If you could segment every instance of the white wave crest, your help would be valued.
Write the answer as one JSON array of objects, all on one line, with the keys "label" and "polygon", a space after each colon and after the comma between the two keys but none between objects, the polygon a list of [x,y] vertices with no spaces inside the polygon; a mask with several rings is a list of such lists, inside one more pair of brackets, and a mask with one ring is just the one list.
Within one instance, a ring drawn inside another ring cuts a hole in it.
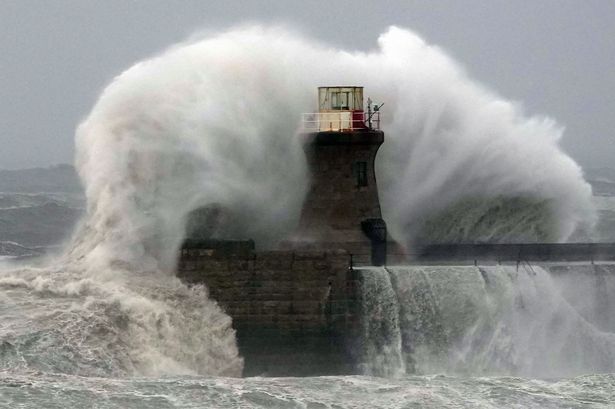
[{"label": "white wave crest", "polygon": [[[580,167],[557,146],[563,130],[549,117],[525,117],[520,107],[499,97],[473,82],[450,58],[409,31],[392,27],[378,39],[379,49],[367,53],[336,50],[306,40],[280,28],[249,27],[237,29],[172,48],[160,56],[138,64],[120,75],[105,91],[90,116],[79,128],[77,142],[79,171],[86,184],[89,203],[90,226],[100,226],[95,233],[108,235],[100,240],[122,259],[153,257],[171,266],[177,243],[183,232],[184,214],[198,206],[214,202],[230,209],[236,220],[226,231],[268,242],[291,229],[300,209],[307,177],[297,132],[300,113],[315,110],[315,87],[325,84],[362,84],[373,99],[386,102],[382,123],[387,138],[378,157],[377,170],[384,213],[395,236],[407,243],[429,217],[465,198],[528,197],[547,202],[554,218],[552,237],[563,242],[577,228],[591,226],[594,220],[590,186],[583,180]],[[126,253],[127,241],[140,248]]]},{"label": "white wave crest", "polygon": [[[361,84],[374,100],[386,102],[382,125],[387,138],[378,157],[377,168],[383,209],[393,235],[407,243],[428,217],[466,197],[532,197],[548,203],[554,215],[556,239],[565,240],[576,227],[592,224],[591,188],[583,180],[580,168],[557,147],[562,130],[551,118],[524,116],[519,106],[500,98],[473,82],[450,58],[409,31],[392,27],[378,39],[379,48],[369,52],[349,52],[314,43],[281,28],[244,27],[178,45],[123,72],[105,89],[92,111],[76,131],[76,164],[87,194],[87,214],[54,278],[79,281],[56,288],[63,296],[78,297],[80,292],[88,292],[89,302],[81,297],[82,309],[106,314],[119,307],[119,322],[131,322],[132,349],[140,351],[129,358],[141,363],[142,373],[183,372],[169,365],[150,369],[167,358],[188,371],[207,373],[229,373],[241,366],[230,328],[230,322],[204,291],[188,290],[171,277],[189,211],[215,202],[232,214],[223,232],[227,235],[255,238],[259,243],[271,243],[287,234],[297,221],[308,178],[303,152],[297,133],[301,113],[316,109],[316,86],[332,84]],[[53,290],[45,278],[21,284],[32,298],[40,289]]]}]

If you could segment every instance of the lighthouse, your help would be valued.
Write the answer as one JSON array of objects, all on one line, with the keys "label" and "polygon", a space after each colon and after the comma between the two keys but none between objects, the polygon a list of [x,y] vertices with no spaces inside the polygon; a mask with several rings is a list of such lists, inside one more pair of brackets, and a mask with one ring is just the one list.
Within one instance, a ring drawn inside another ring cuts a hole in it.
[{"label": "lighthouse", "polygon": [[[240,354],[245,358],[244,375],[301,376],[352,374],[358,372],[362,348],[357,342],[363,330],[361,317],[361,272],[353,265],[384,265],[387,253],[387,232],[381,213],[374,164],[377,152],[384,141],[384,134],[380,129],[380,105],[364,104],[362,87],[352,86],[319,87],[316,112],[304,114],[302,140],[310,173],[309,185],[297,227],[292,236],[282,239],[277,250],[256,250],[253,240],[216,240],[204,233],[183,242],[177,273],[185,282],[206,285],[211,295],[232,319]],[[225,210],[211,207],[196,217],[208,232],[216,227],[216,221],[225,217]]]},{"label": "lighthouse", "polygon": [[310,184],[301,213],[298,229],[294,237],[297,244],[312,249],[344,249],[354,256],[355,261],[365,264],[382,265],[386,259],[386,224],[382,218],[374,165],[377,152],[384,139],[384,134],[380,129],[380,106],[372,106],[370,99],[364,110],[363,87],[355,86],[329,86],[318,88],[318,112],[304,114],[302,135],[310,176]]}]

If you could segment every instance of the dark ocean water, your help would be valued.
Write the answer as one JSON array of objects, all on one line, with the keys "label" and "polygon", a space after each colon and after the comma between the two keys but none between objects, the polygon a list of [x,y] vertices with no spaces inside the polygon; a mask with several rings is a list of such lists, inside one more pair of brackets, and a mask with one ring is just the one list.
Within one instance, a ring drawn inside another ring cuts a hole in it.
[{"label": "dark ocean water", "polygon": [[310,409],[339,408],[526,408],[615,408],[615,374],[593,375],[550,381],[510,377],[453,377],[440,375],[424,376],[408,376],[398,379],[356,376],[295,378],[253,378],[193,377],[171,378],[99,378],[37,373],[25,374],[12,374],[0,373],[0,407],[7,408],[231,408],[301,408]]}]

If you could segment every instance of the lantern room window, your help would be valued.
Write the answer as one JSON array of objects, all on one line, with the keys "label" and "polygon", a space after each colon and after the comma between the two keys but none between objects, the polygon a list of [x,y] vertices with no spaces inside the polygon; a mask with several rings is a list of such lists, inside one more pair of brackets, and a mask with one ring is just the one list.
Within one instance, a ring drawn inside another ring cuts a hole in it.
[{"label": "lantern room window", "polygon": [[334,110],[349,110],[349,105],[348,101],[350,100],[350,92],[333,92],[331,95],[331,108]]},{"label": "lantern room window", "polygon": [[319,108],[320,112],[335,111],[363,111],[363,87],[319,87]]}]

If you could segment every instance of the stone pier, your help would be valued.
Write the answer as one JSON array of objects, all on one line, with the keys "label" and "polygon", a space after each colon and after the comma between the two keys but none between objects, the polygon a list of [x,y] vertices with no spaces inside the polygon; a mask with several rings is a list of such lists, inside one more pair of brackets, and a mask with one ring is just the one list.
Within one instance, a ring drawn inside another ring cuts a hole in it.
[{"label": "stone pier", "polygon": [[255,252],[250,247],[250,242],[229,242],[216,246],[205,243],[192,242],[184,244],[178,267],[178,276],[188,283],[206,285],[211,295],[232,318],[240,352],[245,360],[244,376],[266,375],[271,376],[292,376],[355,374],[356,342],[360,325],[359,306],[359,284],[356,272],[349,267],[349,254],[345,251],[279,251]]}]

